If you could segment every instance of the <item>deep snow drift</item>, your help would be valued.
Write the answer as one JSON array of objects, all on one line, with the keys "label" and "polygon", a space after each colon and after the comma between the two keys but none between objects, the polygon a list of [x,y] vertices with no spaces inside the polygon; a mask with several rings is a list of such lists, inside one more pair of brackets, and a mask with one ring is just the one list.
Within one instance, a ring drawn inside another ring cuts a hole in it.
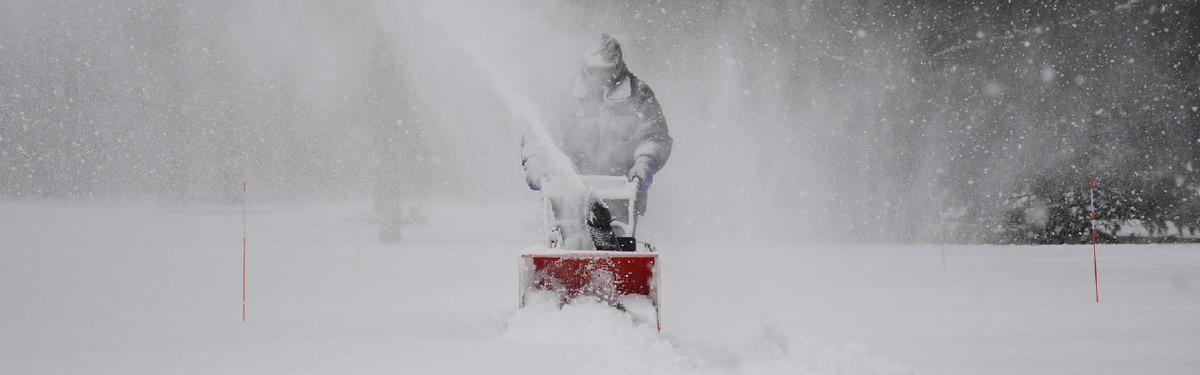
[{"label": "deep snow drift", "polygon": [[1093,300],[1091,246],[947,246],[944,272],[940,246],[851,247],[742,246],[721,244],[686,246],[661,238],[663,334],[614,310],[586,301],[558,309],[543,304],[516,311],[517,252],[539,240],[536,202],[522,205],[434,202],[424,205],[430,223],[405,228],[403,245],[378,246],[366,204],[283,207],[250,206],[248,215],[247,318],[241,322],[242,218],[239,206],[207,213],[169,214],[151,207],[0,203],[0,373],[449,373],[777,374],[782,373],[874,374],[1044,374],[1195,373],[1200,367],[1200,317],[1200,251],[1193,246],[1100,246],[1100,304]]}]

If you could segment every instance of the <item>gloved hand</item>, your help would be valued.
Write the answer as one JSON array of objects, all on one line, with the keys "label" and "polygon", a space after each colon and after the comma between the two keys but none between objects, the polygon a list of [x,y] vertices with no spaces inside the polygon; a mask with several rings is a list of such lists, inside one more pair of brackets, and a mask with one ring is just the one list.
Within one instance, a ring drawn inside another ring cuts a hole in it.
[{"label": "gloved hand", "polygon": [[540,157],[534,156],[523,161],[523,166],[525,170],[527,183],[531,190],[539,191],[542,188],[541,183],[543,179],[549,179],[547,167]]},{"label": "gloved hand", "polygon": [[655,169],[653,166],[653,162],[647,157],[638,157],[635,163],[628,173],[628,177],[632,182],[636,177],[640,182],[639,190],[646,190],[651,186]]}]

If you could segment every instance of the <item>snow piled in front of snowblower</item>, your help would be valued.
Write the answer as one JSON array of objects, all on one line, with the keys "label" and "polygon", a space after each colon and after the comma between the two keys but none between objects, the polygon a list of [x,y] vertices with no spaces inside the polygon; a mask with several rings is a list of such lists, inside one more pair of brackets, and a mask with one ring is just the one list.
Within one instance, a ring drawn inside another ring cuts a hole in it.
[{"label": "snow piled in front of snowblower", "polygon": [[532,292],[527,297],[530,305],[516,311],[511,317],[506,331],[502,334],[503,338],[516,341],[595,345],[626,343],[633,341],[643,341],[647,338],[657,340],[657,330],[653,321],[646,321],[637,318],[632,314],[614,308],[594,297],[582,296],[559,308],[556,295],[543,292]]},{"label": "snow piled in front of snowblower", "polygon": [[670,341],[659,336],[655,323],[641,320],[630,314],[614,308],[596,298],[582,297],[560,307],[557,296],[550,293],[534,292],[525,308],[520,309],[512,314],[505,329],[500,336],[502,340],[525,343],[559,344],[584,347],[598,357],[603,357],[608,367],[591,369],[590,373],[635,374],[643,373],[664,374],[692,373],[705,363],[693,355],[682,350]]}]

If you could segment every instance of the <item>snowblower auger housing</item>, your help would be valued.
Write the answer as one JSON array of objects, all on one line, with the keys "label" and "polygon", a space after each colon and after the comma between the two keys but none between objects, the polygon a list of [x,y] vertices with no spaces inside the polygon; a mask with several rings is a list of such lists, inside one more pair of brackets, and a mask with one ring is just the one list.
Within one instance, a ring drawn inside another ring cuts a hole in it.
[{"label": "snowblower auger housing", "polygon": [[594,250],[590,239],[583,235],[585,224],[578,219],[587,215],[562,215],[563,207],[556,206],[555,199],[561,199],[543,188],[544,228],[547,237],[544,245],[529,248],[522,253],[520,267],[520,306],[524,307],[535,294],[552,295],[561,305],[581,296],[593,297],[632,314],[636,320],[652,323],[660,329],[658,287],[659,273],[658,254],[649,243],[635,241],[637,218],[635,211],[639,181],[628,181],[624,176],[581,176],[591,195],[612,207],[628,208],[627,215],[613,215],[611,225],[618,236],[619,250],[609,251]]}]

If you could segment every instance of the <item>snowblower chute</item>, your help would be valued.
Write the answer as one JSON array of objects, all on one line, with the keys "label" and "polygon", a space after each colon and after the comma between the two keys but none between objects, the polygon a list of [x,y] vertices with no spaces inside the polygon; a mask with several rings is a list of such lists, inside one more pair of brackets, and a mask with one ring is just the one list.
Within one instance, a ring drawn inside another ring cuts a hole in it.
[{"label": "snowblower chute", "polygon": [[637,319],[659,325],[658,280],[658,255],[650,244],[635,240],[637,220],[635,213],[638,181],[628,181],[624,176],[582,176],[591,198],[600,200],[608,207],[620,208],[620,212],[612,213],[610,224],[618,246],[611,246],[612,250],[593,250],[601,246],[591,240],[595,236],[589,233],[587,220],[594,219],[597,215],[588,216],[587,212],[573,214],[565,211],[572,205],[562,204],[552,189],[542,189],[547,240],[545,245],[527,249],[522,254],[520,277],[520,306],[524,307],[534,293],[548,294],[563,304],[581,296],[593,297],[632,314]]}]

